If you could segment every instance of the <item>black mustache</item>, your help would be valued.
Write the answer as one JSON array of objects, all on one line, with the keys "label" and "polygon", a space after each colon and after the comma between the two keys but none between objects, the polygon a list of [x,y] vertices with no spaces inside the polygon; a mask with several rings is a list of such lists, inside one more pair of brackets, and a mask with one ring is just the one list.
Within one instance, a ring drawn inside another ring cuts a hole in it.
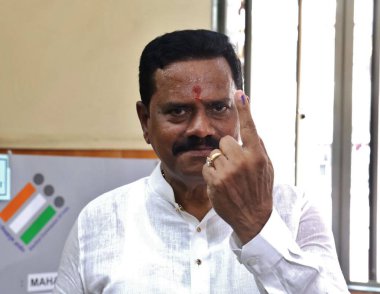
[{"label": "black mustache", "polygon": [[173,155],[176,155],[182,152],[184,152],[194,150],[199,150],[201,146],[202,148],[207,147],[205,148],[210,147],[211,149],[215,149],[219,148],[219,140],[211,136],[207,136],[203,138],[202,138],[195,136],[190,136],[181,141],[176,142],[173,146],[172,149]]}]

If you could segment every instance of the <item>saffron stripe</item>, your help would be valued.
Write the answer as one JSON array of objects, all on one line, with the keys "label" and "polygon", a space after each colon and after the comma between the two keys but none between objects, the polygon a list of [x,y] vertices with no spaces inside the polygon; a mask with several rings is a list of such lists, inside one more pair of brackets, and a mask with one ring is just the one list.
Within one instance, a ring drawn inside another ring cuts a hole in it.
[{"label": "saffron stripe", "polygon": [[43,228],[55,214],[56,212],[50,204],[38,217],[25,232],[20,236],[21,240],[25,243],[23,244],[28,245],[33,239]]},{"label": "saffron stripe", "polygon": [[23,204],[36,190],[34,186],[30,183],[27,183],[24,187],[8,204],[0,213],[0,218],[4,220],[3,221],[7,222]]},{"label": "saffron stripe", "polygon": [[25,226],[41,209],[47,201],[46,200],[41,194],[38,194],[18,215],[17,217],[13,219],[9,226],[10,229],[16,234],[18,234]]}]

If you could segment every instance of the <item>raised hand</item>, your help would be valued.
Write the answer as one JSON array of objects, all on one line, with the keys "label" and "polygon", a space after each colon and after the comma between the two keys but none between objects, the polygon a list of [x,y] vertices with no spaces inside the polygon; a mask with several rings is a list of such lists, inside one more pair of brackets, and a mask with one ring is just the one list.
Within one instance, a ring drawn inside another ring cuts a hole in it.
[{"label": "raised hand", "polygon": [[[203,175],[206,182],[208,195],[215,210],[233,229],[243,244],[249,241],[259,233],[271,215],[273,205],[272,196],[274,174],[272,164],[268,156],[263,143],[258,134],[253,120],[251,115],[248,97],[244,95],[243,91],[239,90],[235,93],[235,103],[238,112],[240,124],[240,133],[242,145],[230,136],[223,137],[220,141],[219,148],[212,151],[209,158],[214,158],[203,166]],[[219,156],[215,154],[223,153]]]}]

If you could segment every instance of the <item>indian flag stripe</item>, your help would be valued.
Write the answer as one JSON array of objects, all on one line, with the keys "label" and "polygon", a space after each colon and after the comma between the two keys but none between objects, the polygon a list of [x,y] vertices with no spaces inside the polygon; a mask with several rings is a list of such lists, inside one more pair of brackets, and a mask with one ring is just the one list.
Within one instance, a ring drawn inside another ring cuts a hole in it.
[{"label": "indian flag stripe", "polygon": [[24,186],[24,187],[8,204],[0,213],[0,218],[4,220],[3,221],[7,222],[16,212],[25,202],[36,190],[34,186],[30,183],[29,183]]},{"label": "indian flag stripe", "polygon": [[18,234],[25,226],[41,209],[47,201],[46,200],[41,194],[39,194],[30,202],[29,202],[27,206],[19,213],[17,217],[13,219],[9,226],[10,229],[16,234]]},{"label": "indian flag stripe", "polygon": [[20,236],[21,240],[25,243],[23,244],[28,245],[33,239],[43,228],[55,214],[56,212],[50,204],[38,217],[25,232]]}]

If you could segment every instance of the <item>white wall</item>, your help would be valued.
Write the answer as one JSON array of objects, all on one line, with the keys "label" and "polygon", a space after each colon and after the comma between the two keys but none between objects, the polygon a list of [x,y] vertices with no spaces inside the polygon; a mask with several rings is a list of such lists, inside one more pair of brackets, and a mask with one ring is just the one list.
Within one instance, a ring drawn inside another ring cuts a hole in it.
[{"label": "white wall", "polygon": [[140,149],[149,148],[143,140],[135,109],[135,102],[139,99],[138,84],[138,63],[140,54],[146,43],[156,36],[169,31],[185,28],[211,28],[211,1],[199,0],[162,0],[158,1],[144,0],[105,1],[101,0],[62,0],[53,1],[49,0],[29,1],[17,0],[13,1],[0,1],[0,54],[1,58],[0,75],[0,148],[95,149]]}]

